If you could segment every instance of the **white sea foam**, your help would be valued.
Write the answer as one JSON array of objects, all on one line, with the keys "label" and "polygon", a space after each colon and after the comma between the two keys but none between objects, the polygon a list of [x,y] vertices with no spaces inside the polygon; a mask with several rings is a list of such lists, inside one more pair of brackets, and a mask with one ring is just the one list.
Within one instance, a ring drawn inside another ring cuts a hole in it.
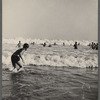
[{"label": "white sea foam", "polygon": [[64,42],[67,44],[64,46],[60,45],[62,46],[57,45],[59,46],[46,47],[45,49],[42,45],[30,45],[30,47],[27,52],[23,55],[23,57],[25,60],[25,65],[31,65],[29,64],[38,65],[42,65],[59,66],[64,66],[68,67],[69,66],[76,67],[80,67],[82,68],[91,66],[96,67],[98,67],[98,57],[97,53],[98,54],[97,50],[93,50],[88,46],[86,45],[88,45],[90,41],[76,41],[79,42],[81,45],[77,48],[80,48],[76,50],[72,48],[74,47],[72,46],[67,46],[74,43],[74,41],[70,40],[71,41],[55,40],[48,40],[44,39],[46,40],[34,39],[35,40],[27,39],[21,39],[21,38],[16,40],[12,39],[3,39],[2,58],[2,63],[6,65],[5,67],[3,65],[3,68],[6,68],[13,66],[11,64],[11,57],[12,53],[18,49],[16,46],[16,45],[18,42],[18,40],[21,40],[23,43],[28,42],[28,43],[35,42],[38,44],[40,44],[46,41],[49,45],[49,42],[52,43],[56,42],[58,44],[62,44]]},{"label": "white sea foam", "polygon": [[[82,56],[76,57],[72,55],[73,56],[64,55],[66,56],[54,55],[40,55],[30,54],[26,54],[22,57],[25,59],[25,64],[28,65],[32,64],[35,65],[33,64],[38,65],[43,65],[58,66],[71,66],[75,67],[73,66],[78,67],[87,67],[91,66],[95,67],[98,66],[97,56],[95,56],[97,55],[88,57]],[[8,54],[2,55],[2,63],[8,65],[12,64],[11,63],[11,54],[10,52],[6,53]]]}]

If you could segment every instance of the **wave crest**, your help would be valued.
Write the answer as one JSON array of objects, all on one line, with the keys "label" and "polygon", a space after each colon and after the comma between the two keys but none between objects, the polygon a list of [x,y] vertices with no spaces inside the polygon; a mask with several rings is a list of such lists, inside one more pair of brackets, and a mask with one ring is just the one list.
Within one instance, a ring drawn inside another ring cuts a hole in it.
[{"label": "wave crest", "polygon": [[[30,54],[26,54],[22,57],[25,59],[25,64],[28,65],[32,64],[35,65],[43,65],[58,66],[67,66],[80,67],[82,68],[91,66],[95,67],[99,67],[98,66],[97,56],[96,55],[91,57],[92,56],[84,57],[86,56],[81,56],[75,57],[77,56],[73,56],[69,55],[71,56],[65,55],[40,55]],[[11,54],[9,51],[8,54],[3,55],[2,58],[2,63],[7,65],[11,64],[11,60],[10,56],[11,58]]]},{"label": "wave crest", "polygon": [[[45,40],[37,39],[28,39],[20,38],[17,38],[13,39],[3,39],[3,43],[12,44],[17,44],[19,40],[20,41],[23,43],[27,42],[28,43],[33,43],[33,42],[37,44],[39,44],[44,43],[44,42],[48,44],[52,44],[56,43],[60,45],[62,45],[64,43],[67,45],[73,45],[75,42],[76,41],[82,45],[86,45],[84,46],[88,45],[90,45],[88,44],[92,42],[90,39],[89,41],[85,40],[80,41],[78,40],[53,40],[43,39]],[[98,41],[94,41],[93,42],[97,42]]]}]

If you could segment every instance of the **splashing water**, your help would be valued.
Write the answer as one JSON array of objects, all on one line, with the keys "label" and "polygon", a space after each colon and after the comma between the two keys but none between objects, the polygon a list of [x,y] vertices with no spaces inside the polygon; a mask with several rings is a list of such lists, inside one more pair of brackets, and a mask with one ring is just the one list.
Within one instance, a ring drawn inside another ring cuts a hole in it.
[{"label": "splashing water", "polygon": [[[42,65],[59,66],[64,66],[69,67],[67,66],[78,67],[82,67],[80,68],[89,67],[98,67],[98,52],[97,50],[93,50],[88,46],[86,46],[80,45],[76,51],[73,47],[74,46],[66,45],[67,46],[58,45],[54,46],[54,45],[51,47],[44,47],[41,45],[37,44],[35,45],[30,45],[30,47],[25,53],[23,56],[26,65]],[[3,44],[2,63],[6,65],[11,65],[11,56],[13,52],[16,52],[14,51],[18,49],[17,48],[15,44]]]}]

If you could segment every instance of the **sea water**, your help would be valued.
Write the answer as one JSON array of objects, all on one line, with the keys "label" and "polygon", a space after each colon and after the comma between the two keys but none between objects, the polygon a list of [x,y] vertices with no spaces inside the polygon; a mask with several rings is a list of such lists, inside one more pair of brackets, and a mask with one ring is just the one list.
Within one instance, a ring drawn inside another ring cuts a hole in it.
[{"label": "sea water", "polygon": [[3,100],[97,100],[98,96],[98,52],[97,50],[93,50],[88,46],[87,46],[89,42],[85,41],[83,42],[79,45],[77,50],[76,51],[73,47],[73,43],[75,42],[69,41],[71,42],[65,41],[66,44],[64,47],[62,44],[64,41],[56,41],[58,45],[53,45],[50,47],[48,47],[49,42],[51,43],[55,42],[47,41],[48,43],[45,48],[41,43],[45,42],[41,40],[34,45],[30,45],[29,49],[24,53],[23,57],[25,61],[25,63],[23,66],[24,70],[18,73],[14,73],[10,70],[13,68],[11,62],[11,56],[14,51],[18,49],[16,46],[16,42],[12,42],[6,43],[8,42],[3,42],[2,53],[2,96]]}]

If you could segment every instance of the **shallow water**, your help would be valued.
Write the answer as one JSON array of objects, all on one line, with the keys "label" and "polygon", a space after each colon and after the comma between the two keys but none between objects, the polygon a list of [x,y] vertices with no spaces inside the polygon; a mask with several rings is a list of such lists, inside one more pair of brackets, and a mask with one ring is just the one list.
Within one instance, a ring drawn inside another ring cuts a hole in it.
[{"label": "shallow water", "polygon": [[64,67],[39,66],[25,66],[24,71],[22,71],[18,73],[14,73],[6,69],[5,71],[5,68],[2,72],[2,100],[97,100],[98,96],[98,68],[91,68],[93,69],[88,68]]},{"label": "shallow water", "polygon": [[23,56],[24,60],[25,60],[24,71],[22,71],[18,73],[11,72],[10,69],[12,68],[11,61],[11,56],[14,51],[18,49],[15,44],[9,44],[5,43],[7,44],[3,44],[2,59],[2,99],[5,100],[97,100],[98,96],[98,52],[97,50],[93,50],[88,46],[80,45],[77,50],[73,49],[73,46],[67,45],[64,46],[60,45],[55,45],[57,46],[52,45],[52,47],[47,47],[49,46],[43,47],[44,46],[38,44],[34,45],[30,45],[30,47],[25,53]]}]

